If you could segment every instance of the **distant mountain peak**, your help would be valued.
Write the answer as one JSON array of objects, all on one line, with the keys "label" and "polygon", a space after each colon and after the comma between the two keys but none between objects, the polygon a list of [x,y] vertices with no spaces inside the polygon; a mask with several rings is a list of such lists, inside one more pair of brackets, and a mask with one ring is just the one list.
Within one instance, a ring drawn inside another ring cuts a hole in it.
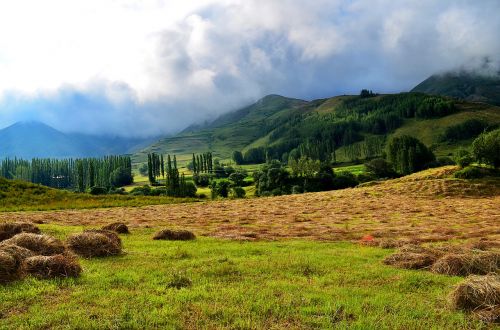
[{"label": "distant mountain peak", "polygon": [[476,102],[482,102],[496,105],[500,105],[500,75],[491,74],[485,75],[475,72],[461,70],[459,71],[447,72],[431,76],[412,89],[412,92],[420,92],[430,94],[448,96],[460,99]]},{"label": "distant mountain peak", "polygon": [[71,133],[64,133],[42,122],[33,120],[17,122],[3,129],[0,129],[0,158],[11,158],[18,157],[28,159],[35,157],[40,158],[44,157],[53,158],[102,156],[112,154],[118,154],[129,153],[143,147],[145,143],[151,143],[150,139],[139,139],[113,138],[101,136]]}]

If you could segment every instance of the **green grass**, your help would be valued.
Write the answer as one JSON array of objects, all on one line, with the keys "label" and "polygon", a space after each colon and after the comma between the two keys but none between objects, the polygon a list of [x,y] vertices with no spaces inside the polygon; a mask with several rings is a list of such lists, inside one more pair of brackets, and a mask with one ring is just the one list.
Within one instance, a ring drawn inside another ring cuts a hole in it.
[{"label": "green grass", "polygon": [[453,143],[441,142],[440,137],[448,127],[462,123],[470,119],[478,119],[492,125],[496,124],[500,124],[500,108],[482,104],[458,103],[460,111],[454,114],[437,119],[427,120],[418,120],[414,119],[406,120],[405,125],[395,131],[394,136],[409,135],[414,136],[430,147],[434,147],[434,153],[438,156],[446,156],[461,148],[469,148],[474,139],[458,141]]},{"label": "green grass", "polygon": [[83,209],[128,206],[134,207],[139,206],[188,202],[196,201],[195,199],[183,198],[175,198],[163,196],[150,196],[112,195],[96,196],[88,194],[78,193],[55,189],[22,181],[17,181],[0,178],[0,212],[11,211],[29,211],[48,210],[71,209]]},{"label": "green grass", "polygon": [[335,167],[334,170],[336,173],[343,172],[349,172],[355,175],[358,175],[366,172],[365,168],[363,164],[358,164],[356,165],[351,165],[347,166]]},{"label": "green grass", "polygon": [[[191,242],[151,241],[152,229],[137,229],[127,236],[122,236],[125,252],[124,256],[87,260],[81,260],[84,270],[82,278],[61,280],[37,280],[30,278],[0,288],[0,329],[76,328],[83,329],[113,328],[120,329],[160,328],[165,329],[284,329],[324,329],[328,328],[353,329],[467,329],[481,328],[481,324],[448,308],[446,297],[460,278],[437,275],[423,271],[399,270],[382,264],[382,259],[392,251],[346,243],[331,243],[307,241],[241,242],[200,238]],[[52,225],[41,225],[44,231],[62,238],[83,228]]]}]

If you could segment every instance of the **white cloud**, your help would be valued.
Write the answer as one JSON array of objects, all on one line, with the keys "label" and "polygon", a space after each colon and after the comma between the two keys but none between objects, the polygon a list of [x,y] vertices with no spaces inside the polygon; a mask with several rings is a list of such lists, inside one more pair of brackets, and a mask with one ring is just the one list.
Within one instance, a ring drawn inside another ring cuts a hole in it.
[{"label": "white cloud", "polygon": [[0,2],[0,100],[0,113],[3,124],[28,117],[42,119],[61,128],[93,132],[104,131],[121,134],[153,134],[170,131],[243,105],[267,93],[279,93],[294,97],[313,98],[353,92],[365,87],[385,92],[406,90],[430,74],[464,65],[473,66],[487,56],[495,67],[499,62],[500,44],[498,37],[500,21],[497,17],[500,7],[499,1],[407,0],[398,2],[387,0],[318,0],[306,2],[298,0],[53,0],[18,0]]}]

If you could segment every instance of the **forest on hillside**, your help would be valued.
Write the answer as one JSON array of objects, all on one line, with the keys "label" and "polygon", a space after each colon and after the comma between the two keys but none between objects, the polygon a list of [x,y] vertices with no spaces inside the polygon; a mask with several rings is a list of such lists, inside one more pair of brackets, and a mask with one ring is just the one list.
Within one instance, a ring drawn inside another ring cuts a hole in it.
[{"label": "forest on hillside", "polygon": [[[256,164],[265,162],[270,159],[276,159],[286,162],[290,159],[298,160],[302,156],[308,157],[315,160],[336,162],[341,148],[345,160],[358,161],[362,159],[369,159],[382,156],[389,135],[402,126],[407,119],[425,120],[445,117],[458,111],[453,99],[440,96],[434,96],[418,93],[405,93],[390,95],[378,95],[364,89],[359,96],[355,96],[344,99],[334,110],[324,113],[317,111],[290,111],[288,115],[267,123],[268,145],[251,148],[243,152],[238,150],[233,153],[233,158],[237,164]],[[461,140],[475,137],[484,131],[496,127],[480,120],[475,120],[459,126],[449,128],[443,137],[443,141],[450,140]],[[319,107],[321,102],[314,105]]]}]

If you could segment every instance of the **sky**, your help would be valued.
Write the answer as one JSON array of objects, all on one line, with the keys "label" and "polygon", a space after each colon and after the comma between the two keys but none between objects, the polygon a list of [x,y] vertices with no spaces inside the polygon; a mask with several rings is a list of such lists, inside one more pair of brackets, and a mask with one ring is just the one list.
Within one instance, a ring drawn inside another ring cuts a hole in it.
[{"label": "sky", "polygon": [[500,68],[500,1],[496,0],[240,0],[13,0],[0,2],[0,128],[18,121],[39,120],[64,131],[126,136],[149,136],[174,133],[193,123],[200,123],[249,104],[268,94],[278,94],[307,100],[345,94],[357,94],[363,87],[381,93],[406,92],[432,74],[463,68],[475,70],[487,59],[489,64],[485,74]]}]

